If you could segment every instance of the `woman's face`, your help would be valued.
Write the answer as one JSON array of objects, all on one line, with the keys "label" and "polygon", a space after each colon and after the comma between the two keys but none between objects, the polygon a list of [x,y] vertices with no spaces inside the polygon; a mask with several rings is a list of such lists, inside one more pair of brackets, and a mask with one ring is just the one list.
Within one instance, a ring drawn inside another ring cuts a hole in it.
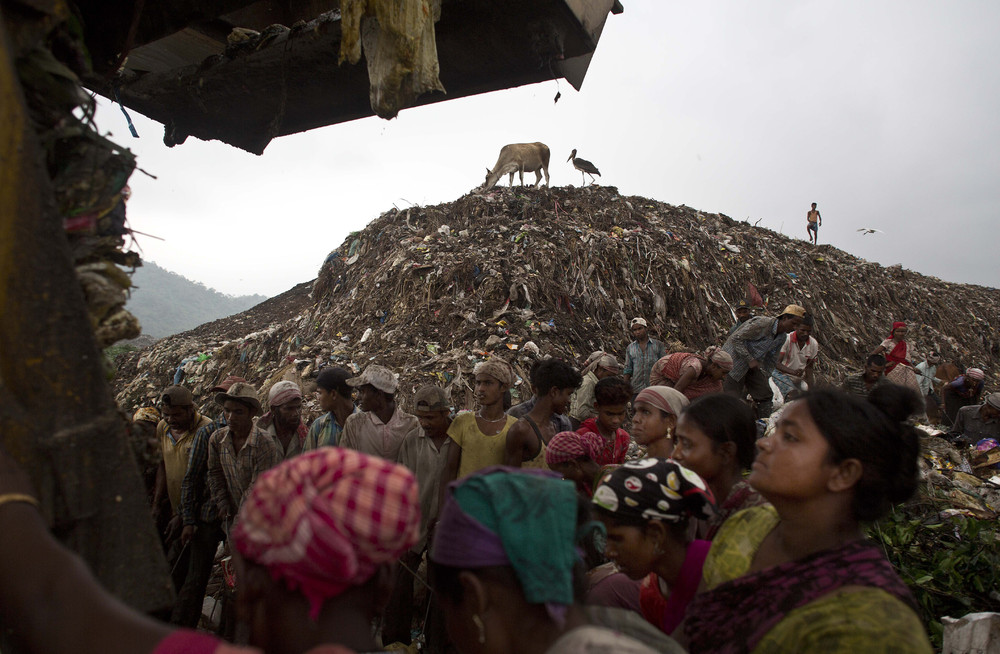
[{"label": "woman's face", "polygon": [[677,423],[674,435],[675,445],[672,455],[674,460],[695,472],[709,484],[721,474],[731,462],[731,457],[726,457],[723,453],[697,423],[683,414]]},{"label": "woman's face", "polygon": [[727,371],[717,364],[713,362],[709,362],[707,369],[707,374],[713,379],[717,381],[722,379],[727,375]]},{"label": "woman's face", "polygon": [[635,580],[642,579],[651,572],[656,561],[660,555],[656,553],[656,546],[642,528],[633,526],[624,526],[616,524],[609,520],[602,519],[606,527],[607,537],[605,553],[608,558],[615,563],[622,573]]},{"label": "woman's face", "polygon": [[773,433],[757,442],[758,452],[748,480],[753,487],[772,501],[776,499],[808,499],[827,493],[827,480],[837,467],[829,461],[829,445],[810,416],[806,403],[800,400],[789,405],[778,422]]},{"label": "woman's face", "polygon": [[631,436],[638,444],[646,445],[667,436],[675,423],[675,417],[671,414],[666,414],[647,402],[635,402]]},{"label": "woman's face", "polygon": [[908,327],[898,327],[893,330],[893,336],[897,341],[902,340],[905,338],[908,332]]}]

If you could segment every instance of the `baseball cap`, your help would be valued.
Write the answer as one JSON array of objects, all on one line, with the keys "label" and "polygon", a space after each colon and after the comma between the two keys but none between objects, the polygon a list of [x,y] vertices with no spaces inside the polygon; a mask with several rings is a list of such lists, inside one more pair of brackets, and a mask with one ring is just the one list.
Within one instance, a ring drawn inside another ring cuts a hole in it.
[{"label": "baseball cap", "polygon": [[247,380],[241,377],[233,375],[230,375],[217,385],[208,390],[212,393],[223,392],[227,392],[234,383],[239,382],[247,383]]},{"label": "baseball cap", "polygon": [[366,368],[361,375],[347,380],[348,385],[354,387],[359,387],[365,385],[370,385],[383,392],[388,393],[394,393],[398,387],[398,381],[396,377],[388,368],[377,365],[371,365]]},{"label": "baseball cap", "polygon": [[193,393],[188,389],[181,386],[169,386],[162,394],[160,398],[160,404],[167,406],[189,406],[193,405]]},{"label": "baseball cap", "polygon": [[806,313],[806,309],[798,305],[790,304],[782,311],[782,315],[792,315],[800,317],[805,317]]},{"label": "baseball cap", "polygon": [[445,411],[451,408],[444,390],[439,387],[432,385],[424,385],[417,392],[414,399],[414,407],[416,410],[429,411]]},{"label": "baseball cap", "polygon": [[217,393],[215,399],[217,404],[222,405],[228,400],[239,402],[249,406],[259,415],[262,411],[261,403],[258,398],[256,389],[248,383],[240,382],[236,382],[225,393]]},{"label": "baseball cap", "polygon": [[631,320],[630,324],[630,328],[637,325],[647,327],[647,322],[644,318],[640,317],[636,317]]},{"label": "baseball cap", "polygon": [[1000,392],[995,392],[986,397],[985,403],[996,409],[1000,410]]}]

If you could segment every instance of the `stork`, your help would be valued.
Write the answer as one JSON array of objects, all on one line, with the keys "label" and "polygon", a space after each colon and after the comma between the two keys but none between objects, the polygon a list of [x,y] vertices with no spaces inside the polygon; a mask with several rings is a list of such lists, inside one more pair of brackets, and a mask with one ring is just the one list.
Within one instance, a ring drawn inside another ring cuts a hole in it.
[{"label": "stork", "polygon": [[600,172],[594,164],[588,161],[576,157],[577,150],[573,149],[570,156],[567,160],[568,161],[572,160],[573,165],[576,169],[581,171],[581,180],[583,185],[585,185],[584,173],[585,173],[591,176],[592,184],[594,181],[594,175],[600,176]]}]

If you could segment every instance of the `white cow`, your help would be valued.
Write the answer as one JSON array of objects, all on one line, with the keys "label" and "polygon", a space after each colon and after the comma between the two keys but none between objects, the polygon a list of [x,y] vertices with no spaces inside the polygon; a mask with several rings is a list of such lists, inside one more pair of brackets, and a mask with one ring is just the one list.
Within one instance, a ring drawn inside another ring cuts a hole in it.
[{"label": "white cow", "polygon": [[523,178],[525,172],[534,172],[536,176],[535,188],[539,185],[544,172],[546,188],[549,184],[548,166],[550,157],[550,149],[544,144],[539,142],[529,143],[509,144],[502,148],[497,162],[492,170],[488,169],[482,191],[486,191],[492,188],[504,174],[509,174],[509,183],[512,187],[515,172],[519,173],[521,186],[525,185]]}]

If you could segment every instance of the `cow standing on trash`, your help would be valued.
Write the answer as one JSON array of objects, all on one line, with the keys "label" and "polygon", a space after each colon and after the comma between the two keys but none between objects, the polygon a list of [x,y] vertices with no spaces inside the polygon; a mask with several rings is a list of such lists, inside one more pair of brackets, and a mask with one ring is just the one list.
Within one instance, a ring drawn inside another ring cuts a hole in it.
[{"label": "cow standing on trash", "polygon": [[524,172],[533,172],[537,175],[534,187],[538,187],[544,174],[546,187],[549,187],[549,179],[548,166],[550,158],[550,149],[544,144],[539,142],[529,143],[508,144],[502,148],[497,161],[492,170],[487,170],[482,192],[490,190],[504,174],[509,174],[509,183],[512,187],[515,172],[519,173],[521,186],[524,186]]}]

